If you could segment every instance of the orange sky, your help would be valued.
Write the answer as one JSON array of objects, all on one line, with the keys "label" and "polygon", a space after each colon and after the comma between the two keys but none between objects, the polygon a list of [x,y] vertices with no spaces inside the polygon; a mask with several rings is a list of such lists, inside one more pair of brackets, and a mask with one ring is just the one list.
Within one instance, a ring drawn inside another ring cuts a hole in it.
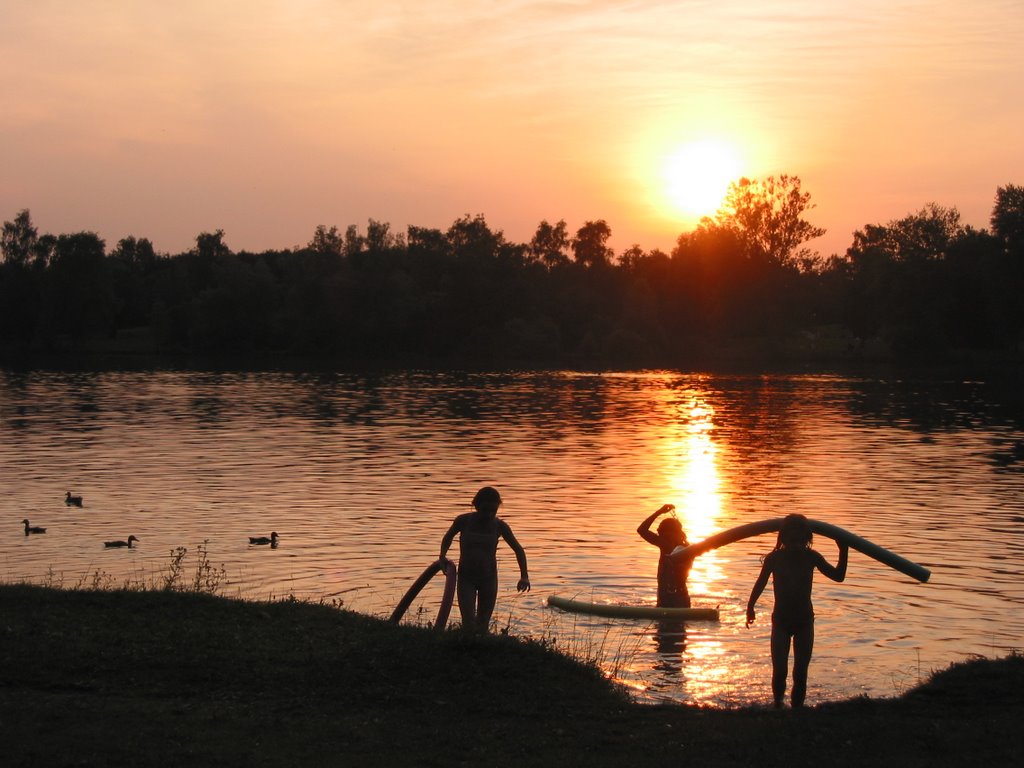
[{"label": "orange sky", "polygon": [[123,236],[149,237],[161,253],[188,250],[200,232],[223,229],[228,247],[258,251],[306,244],[319,224],[365,228],[368,219],[444,229],[464,214],[481,214],[511,241],[528,242],[540,221],[565,219],[572,232],[588,220],[604,218],[613,230],[612,246],[671,249],[677,236],[695,223],[672,207],[664,168],[688,142],[713,138],[733,145],[745,176],[798,175],[817,206],[808,217],[829,234],[811,244],[826,255],[846,250],[854,230],[905,216],[931,202],[960,209],[965,223],[987,228],[997,186],[1024,183],[1024,4],[1017,0],[866,0],[856,3],[821,0],[691,0],[618,2],[251,0],[112,1],[88,0],[5,0],[0,10],[0,215],[5,222],[27,207],[41,233],[96,232],[112,247]]}]

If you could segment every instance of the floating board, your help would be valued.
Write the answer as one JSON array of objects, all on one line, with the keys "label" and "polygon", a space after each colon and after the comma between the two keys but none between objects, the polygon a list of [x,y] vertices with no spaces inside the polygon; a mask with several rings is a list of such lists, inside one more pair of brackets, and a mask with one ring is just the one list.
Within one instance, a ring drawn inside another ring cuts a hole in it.
[{"label": "floating board", "polygon": [[438,613],[434,623],[435,629],[442,629],[446,627],[453,602],[457,577],[457,568],[453,562],[442,557],[427,567],[410,587],[396,607],[390,618],[391,623],[398,623],[404,615],[413,601],[432,578],[439,572],[443,572],[446,578],[444,591]]},{"label": "floating board", "polygon": [[[808,520],[812,532],[831,538],[921,582],[927,582],[931,574],[929,570],[846,530],[830,524],[815,520]],[[700,542],[684,547],[677,547],[670,553],[670,557],[684,557],[693,558],[713,549],[750,537],[780,530],[785,518],[778,518],[743,525],[723,531]]]},{"label": "floating board", "polygon": [[719,621],[719,612],[717,608],[674,608],[649,605],[629,605],[598,603],[579,601],[557,596],[549,596],[547,600],[548,605],[569,612],[617,618],[674,619]]}]

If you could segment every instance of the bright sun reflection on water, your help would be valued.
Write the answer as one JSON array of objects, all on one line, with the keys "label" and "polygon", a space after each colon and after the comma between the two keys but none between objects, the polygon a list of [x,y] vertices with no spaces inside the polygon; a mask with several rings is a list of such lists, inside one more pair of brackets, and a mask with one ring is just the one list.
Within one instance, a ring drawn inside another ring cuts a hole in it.
[{"label": "bright sun reflection on water", "polygon": [[[718,449],[712,439],[714,408],[698,392],[689,394],[679,408],[678,434],[669,443],[672,455],[667,458],[671,466],[672,487],[678,499],[677,512],[690,542],[703,540],[717,530],[722,512],[721,483],[716,460]],[[724,574],[716,566],[714,558],[704,557],[695,561],[689,577],[689,592],[698,595],[707,592],[711,584],[723,578]]]},{"label": "bright sun reflection on water", "polygon": [[[665,395],[673,400],[667,404],[674,412],[669,435],[659,434],[650,441],[666,445],[664,460],[672,502],[689,541],[696,542],[706,538],[722,528],[726,502],[723,495],[723,479],[720,467],[720,447],[715,441],[715,409],[698,387],[683,391],[667,391]],[[648,700],[658,700],[670,691],[664,689],[663,678],[683,678],[688,694],[699,700],[709,700],[728,689],[736,673],[726,657],[726,650],[721,640],[704,636],[698,628],[667,623],[659,625],[653,633],[656,658],[653,670],[640,668],[630,669],[636,679],[650,682],[640,686]],[[695,606],[716,605],[728,587],[728,575],[713,551],[695,560],[688,579],[689,590]]]},{"label": "bright sun reflection on water", "polygon": [[724,644],[720,641],[705,639],[705,642],[691,644],[690,655],[687,661],[690,667],[700,667],[700,675],[688,680],[687,687],[691,694],[700,699],[710,698],[727,689],[733,684],[737,677],[735,666],[726,661]]}]

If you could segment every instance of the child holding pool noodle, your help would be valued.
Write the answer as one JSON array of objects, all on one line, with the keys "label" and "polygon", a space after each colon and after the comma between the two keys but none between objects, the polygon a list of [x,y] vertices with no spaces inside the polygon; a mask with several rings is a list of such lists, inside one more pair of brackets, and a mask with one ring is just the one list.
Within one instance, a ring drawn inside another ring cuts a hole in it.
[{"label": "child holding pool noodle", "polygon": [[472,502],[475,511],[457,516],[441,541],[440,556],[443,560],[458,533],[460,552],[456,593],[464,628],[487,632],[496,600],[498,585],[496,551],[499,539],[504,539],[516,555],[521,575],[516,588],[519,592],[530,591],[526,555],[508,524],[496,516],[502,500],[497,490],[490,486],[479,489]]},{"label": "child holding pool noodle", "polygon": [[807,674],[814,644],[814,616],[811,598],[813,574],[816,569],[833,581],[842,582],[846,575],[849,547],[838,541],[839,557],[836,567],[829,564],[821,554],[811,548],[812,534],[807,517],[797,514],[787,515],[779,532],[776,546],[763,560],[762,568],[749,597],[746,614],[746,627],[755,621],[755,606],[771,575],[775,600],[772,616],[771,642],[772,688],[775,708],[782,708],[785,691],[790,644],[793,650],[793,681],[791,703],[794,708],[802,707],[806,694]]}]

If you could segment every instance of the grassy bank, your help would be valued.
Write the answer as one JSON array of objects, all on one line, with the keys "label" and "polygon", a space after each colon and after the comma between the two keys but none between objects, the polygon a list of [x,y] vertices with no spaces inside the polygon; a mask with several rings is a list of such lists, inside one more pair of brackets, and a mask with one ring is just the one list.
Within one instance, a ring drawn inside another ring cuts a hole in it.
[{"label": "grassy bank", "polygon": [[0,731],[5,766],[414,766],[605,766],[661,764],[829,766],[1012,765],[1023,753],[1024,657],[970,661],[937,674],[924,685],[895,700],[861,699],[794,712],[753,709],[726,711],[677,706],[634,705],[594,669],[530,641],[498,636],[479,638],[389,623],[327,606],[292,602],[248,603],[199,594],[164,591],[57,590],[23,585],[0,585]]}]

